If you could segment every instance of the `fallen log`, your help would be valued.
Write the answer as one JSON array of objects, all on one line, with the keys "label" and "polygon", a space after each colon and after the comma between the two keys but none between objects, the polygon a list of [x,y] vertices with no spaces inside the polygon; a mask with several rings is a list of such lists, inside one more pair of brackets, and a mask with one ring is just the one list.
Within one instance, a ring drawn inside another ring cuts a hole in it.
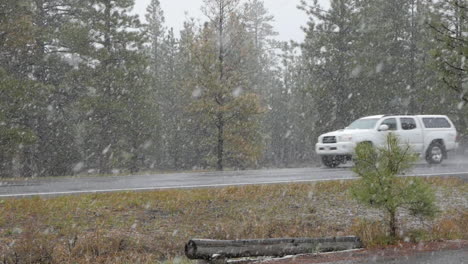
[{"label": "fallen log", "polygon": [[253,257],[267,256],[278,257],[289,255],[294,255],[312,253],[337,251],[360,248],[362,247],[362,242],[358,237],[352,236],[344,237],[312,238],[264,239],[238,240],[223,240],[191,239],[185,246],[185,254],[190,259],[196,259],[211,260],[217,258],[230,258]]}]

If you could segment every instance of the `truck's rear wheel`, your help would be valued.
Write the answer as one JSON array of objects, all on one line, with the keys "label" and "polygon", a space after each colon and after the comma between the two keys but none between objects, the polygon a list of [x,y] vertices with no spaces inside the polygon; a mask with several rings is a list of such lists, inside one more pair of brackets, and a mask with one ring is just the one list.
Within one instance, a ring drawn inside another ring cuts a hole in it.
[{"label": "truck's rear wheel", "polygon": [[337,167],[341,162],[340,159],[337,158],[337,156],[323,156],[321,157],[323,165],[327,166],[325,167],[333,168]]},{"label": "truck's rear wheel", "polygon": [[438,142],[433,142],[428,148],[426,152],[426,161],[430,164],[439,164],[443,161],[444,157],[445,148],[444,148],[443,144],[442,144]]}]

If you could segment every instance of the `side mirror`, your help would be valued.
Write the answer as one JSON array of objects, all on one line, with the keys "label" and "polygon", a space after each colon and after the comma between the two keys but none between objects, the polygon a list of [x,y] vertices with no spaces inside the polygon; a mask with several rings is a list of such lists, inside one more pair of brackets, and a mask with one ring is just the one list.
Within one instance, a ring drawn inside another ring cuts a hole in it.
[{"label": "side mirror", "polygon": [[389,130],[389,126],[385,124],[384,124],[380,126],[378,130],[379,131],[388,131]]}]

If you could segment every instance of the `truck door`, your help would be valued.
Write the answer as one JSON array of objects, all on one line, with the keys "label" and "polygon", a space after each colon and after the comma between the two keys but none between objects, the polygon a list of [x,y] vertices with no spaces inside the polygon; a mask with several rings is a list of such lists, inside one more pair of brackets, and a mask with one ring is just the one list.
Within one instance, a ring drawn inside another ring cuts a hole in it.
[{"label": "truck door", "polygon": [[422,129],[413,117],[399,117],[400,125],[400,129],[397,133],[401,141],[405,144],[409,144],[413,150],[418,153],[422,153],[423,149],[423,140]]},{"label": "truck door", "polygon": [[387,118],[382,121],[379,125],[378,127],[380,127],[382,125],[386,125],[388,126],[388,130],[386,131],[380,131],[379,129],[379,134],[378,138],[379,142],[378,144],[381,146],[385,146],[388,133],[392,133],[397,134],[397,119],[393,117],[389,118]]}]

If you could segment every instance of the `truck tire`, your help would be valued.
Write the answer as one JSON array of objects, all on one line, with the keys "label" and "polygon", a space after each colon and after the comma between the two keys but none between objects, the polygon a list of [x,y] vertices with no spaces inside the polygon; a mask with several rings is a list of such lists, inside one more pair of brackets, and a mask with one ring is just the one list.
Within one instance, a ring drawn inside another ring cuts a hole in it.
[{"label": "truck tire", "polygon": [[325,167],[333,168],[337,167],[341,162],[340,161],[336,156],[323,156],[321,157],[323,165],[327,166]]},{"label": "truck tire", "polygon": [[443,160],[445,155],[445,149],[444,145],[439,142],[435,142],[431,143],[426,152],[426,161],[430,164],[438,164],[442,163]]}]

